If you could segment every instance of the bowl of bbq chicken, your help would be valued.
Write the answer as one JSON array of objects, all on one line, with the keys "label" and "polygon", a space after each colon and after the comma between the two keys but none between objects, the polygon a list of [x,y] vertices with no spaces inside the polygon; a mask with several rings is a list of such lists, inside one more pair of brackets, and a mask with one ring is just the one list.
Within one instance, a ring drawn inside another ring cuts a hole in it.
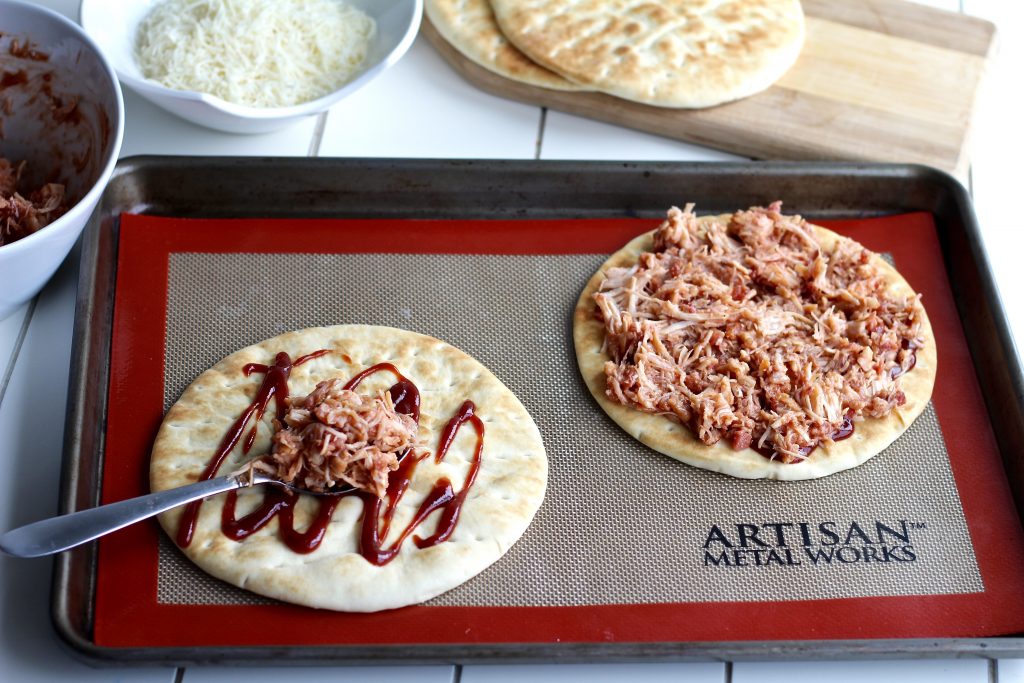
[{"label": "bowl of bbq chicken", "polygon": [[124,114],[122,94],[114,71],[95,44],[75,23],[48,9],[17,0],[0,0],[0,320],[9,316],[39,292],[68,255],[93,212],[114,169],[123,136]]}]

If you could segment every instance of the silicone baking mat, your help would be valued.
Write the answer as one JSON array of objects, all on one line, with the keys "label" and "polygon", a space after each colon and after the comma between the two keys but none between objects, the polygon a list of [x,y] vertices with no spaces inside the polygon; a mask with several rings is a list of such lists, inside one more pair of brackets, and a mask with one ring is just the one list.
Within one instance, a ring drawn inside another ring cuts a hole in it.
[{"label": "silicone baking mat", "polygon": [[149,448],[163,412],[196,375],[230,352],[293,328],[361,322],[402,327],[444,339],[480,359],[525,403],[541,429],[551,462],[547,498],[530,529],[505,557],[473,580],[423,605],[370,615],[330,613],[275,603],[210,578],[190,564],[152,523],[126,530],[100,543],[95,624],[96,644],[114,646],[468,642],[647,641],[983,636],[1019,631],[1024,624],[1013,568],[1024,558],[1024,544],[944,270],[932,218],[925,213],[823,224],[889,255],[924,301],[938,338],[939,369],[933,404],[891,448],[859,468],[810,482],[742,481],[684,466],[635,442],[606,419],[577,377],[570,330],[571,312],[580,288],[609,252],[658,222],[638,219],[494,221],[176,219],[126,215],[121,220],[103,496],[105,502],[145,492]]}]

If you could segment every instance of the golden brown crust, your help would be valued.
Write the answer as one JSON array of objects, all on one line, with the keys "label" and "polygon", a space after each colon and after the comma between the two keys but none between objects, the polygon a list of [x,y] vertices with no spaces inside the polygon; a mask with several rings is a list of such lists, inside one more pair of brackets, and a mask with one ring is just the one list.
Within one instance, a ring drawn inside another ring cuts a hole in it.
[{"label": "golden brown crust", "polygon": [[577,83],[630,100],[663,107],[707,107],[754,94],[769,87],[795,62],[804,41],[804,17],[798,0],[739,0],[723,3],[707,0],[668,0],[656,3],[640,3],[629,0],[490,0],[502,33],[531,59]]},{"label": "golden brown crust", "polygon": [[424,7],[427,18],[440,35],[464,56],[480,66],[509,79],[544,88],[565,91],[582,91],[587,89],[534,62],[508,41],[499,29],[492,10],[487,0],[426,0]]},{"label": "golden brown crust", "polygon": [[[573,328],[575,349],[580,371],[589,390],[603,410],[628,433],[653,449],[693,466],[742,478],[762,478],[788,480],[814,479],[857,466],[882,451],[906,430],[925,408],[931,396],[936,374],[937,358],[934,334],[923,307],[918,303],[922,323],[921,332],[926,344],[916,351],[916,367],[899,379],[907,402],[882,419],[867,418],[857,423],[851,438],[816,448],[805,461],[789,464],[769,460],[752,449],[733,450],[724,440],[709,447],[694,436],[688,428],[665,416],[640,411],[608,399],[605,390],[604,363],[610,359],[602,350],[605,332],[602,324],[595,316],[594,295],[608,268],[629,266],[635,263],[641,252],[653,250],[653,232],[640,235],[611,256],[588,282],[578,300],[574,313]],[[888,293],[901,297],[913,295],[913,290],[896,270],[875,253],[871,262],[885,277]],[[838,240],[848,239],[819,226],[811,226],[823,248],[830,251]],[[728,222],[730,215],[699,218],[702,224],[712,221]]]},{"label": "golden brown crust", "polygon": [[[435,452],[441,429],[466,398],[475,402],[486,431],[481,469],[451,540],[423,550],[407,541],[395,560],[380,568],[359,556],[359,527],[363,506],[357,497],[344,498],[336,510],[320,548],[307,555],[294,553],[279,539],[277,518],[243,542],[232,541],[219,531],[224,495],[209,499],[202,505],[193,540],[183,552],[205,571],[228,582],[266,596],[303,605],[347,611],[375,611],[421,602],[459,585],[497,560],[523,534],[543,500],[547,478],[547,460],[538,428],[517,398],[478,361],[440,340],[411,332],[383,327],[350,325],[299,330],[276,337],[233,353],[197,378],[165,416],[152,453],[150,480],[154,492],[196,481],[234,419],[250,404],[263,375],[244,377],[242,367],[248,363],[272,363],[276,352],[285,351],[294,358],[325,348],[333,352],[294,368],[290,383],[292,396],[306,395],[322,378],[349,377],[378,362],[391,362],[420,388],[422,399],[420,442]],[[404,527],[436,480],[446,475],[459,491],[471,460],[474,438],[459,435],[446,459],[438,465],[430,457],[420,463],[410,489],[398,507],[389,541]],[[253,451],[244,457],[237,447],[220,468],[221,475],[238,469],[245,461],[269,450],[272,408],[262,420]],[[303,529],[311,518],[314,498],[305,495],[296,512],[296,528]],[[245,490],[239,493],[238,514],[243,514],[262,499],[261,491]],[[160,522],[171,537],[177,533],[182,508],[161,515]],[[368,378],[359,391],[387,388],[395,379],[384,373]],[[436,511],[420,529],[419,535],[430,536],[440,513]]]}]

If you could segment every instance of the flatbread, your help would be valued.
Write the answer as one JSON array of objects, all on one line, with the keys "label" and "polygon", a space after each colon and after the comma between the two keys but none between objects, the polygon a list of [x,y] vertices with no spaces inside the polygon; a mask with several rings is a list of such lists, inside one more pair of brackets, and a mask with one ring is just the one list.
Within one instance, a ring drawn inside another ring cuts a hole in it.
[{"label": "flatbread", "polygon": [[[221,533],[220,520],[225,495],[208,498],[200,509],[193,541],[182,551],[203,570],[227,582],[265,596],[312,607],[368,612],[422,602],[457,586],[498,560],[526,530],[545,495],[548,462],[538,428],[518,398],[476,359],[439,340],[408,331],[376,326],[349,325],[292,331],[238,351],[200,375],[168,412],[155,442],[150,469],[150,485],[155,492],[197,481],[234,420],[247,408],[262,380],[260,372],[246,378],[241,369],[248,363],[270,364],[280,350],[295,358],[325,348],[333,352],[293,368],[290,381],[291,396],[306,396],[319,381],[333,377],[350,378],[363,369],[382,362],[392,363],[421,390],[420,443],[436,453],[440,432],[465,399],[473,400],[486,427],[481,466],[451,539],[421,550],[408,538],[397,557],[387,565],[377,567],[359,555],[359,530],[364,506],[357,496],[345,497],[336,509],[320,546],[310,554],[293,553],[279,538],[277,517],[261,530],[239,543]],[[435,481],[446,475],[460,491],[476,444],[474,430],[467,424],[458,434],[446,458],[438,465],[432,455],[419,463],[409,490],[398,506],[385,547],[404,529]],[[237,446],[219,469],[220,475],[235,471],[253,457],[269,451],[273,403],[260,423],[256,442],[248,457]],[[303,496],[295,512],[297,530],[306,528],[317,505],[314,496]],[[236,510],[239,517],[258,505],[264,494],[259,488],[240,491]],[[372,394],[396,382],[388,372],[368,377],[357,391]],[[160,516],[160,523],[174,539],[184,510],[180,508]],[[440,512],[436,510],[414,534],[426,538],[434,532]]]},{"label": "flatbread", "polygon": [[804,19],[799,0],[662,0],[656,3],[630,0],[490,0],[498,23],[505,36],[531,59],[574,82],[633,101],[659,106],[687,108],[708,107],[748,96],[768,88],[794,64],[804,41]]},{"label": "flatbread", "polygon": [[[930,399],[936,375],[937,357],[934,334],[923,308],[918,302],[924,346],[916,351],[916,366],[899,379],[907,401],[883,419],[866,418],[856,423],[852,437],[827,445],[821,444],[802,462],[786,464],[766,458],[752,449],[734,450],[723,440],[712,446],[705,445],[685,426],[663,415],[644,412],[608,399],[603,366],[611,358],[602,350],[605,332],[602,322],[595,318],[594,296],[607,269],[633,265],[642,252],[653,250],[653,231],[638,236],[609,258],[588,282],[581,294],[574,312],[573,328],[575,349],[580,371],[588,389],[608,416],[633,437],[657,451],[695,467],[747,479],[805,480],[826,476],[861,464],[882,451],[904,432],[921,413]],[[887,294],[897,297],[913,296],[914,292],[904,277],[875,253],[870,261],[883,275],[887,283]],[[848,239],[820,226],[810,225],[824,250],[831,251],[837,241]],[[727,223],[731,215],[700,217],[702,226],[714,221]]]},{"label": "flatbread", "polygon": [[424,8],[428,20],[443,38],[464,56],[485,69],[512,80],[549,89],[564,91],[583,91],[589,89],[572,82],[534,62],[508,41],[499,29],[490,5],[486,0],[425,0]]}]

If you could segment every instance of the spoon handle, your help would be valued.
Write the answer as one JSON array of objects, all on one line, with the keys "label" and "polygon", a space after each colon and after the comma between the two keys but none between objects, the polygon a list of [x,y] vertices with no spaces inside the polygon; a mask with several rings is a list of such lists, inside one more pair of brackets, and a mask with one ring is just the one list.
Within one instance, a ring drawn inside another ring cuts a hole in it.
[{"label": "spoon handle", "polygon": [[[9,555],[20,557],[39,557],[64,551],[175,507],[225,491],[248,486],[250,481],[246,475],[222,477],[59,516],[26,525],[0,535],[0,550]],[[261,477],[254,483],[261,483]]]}]

